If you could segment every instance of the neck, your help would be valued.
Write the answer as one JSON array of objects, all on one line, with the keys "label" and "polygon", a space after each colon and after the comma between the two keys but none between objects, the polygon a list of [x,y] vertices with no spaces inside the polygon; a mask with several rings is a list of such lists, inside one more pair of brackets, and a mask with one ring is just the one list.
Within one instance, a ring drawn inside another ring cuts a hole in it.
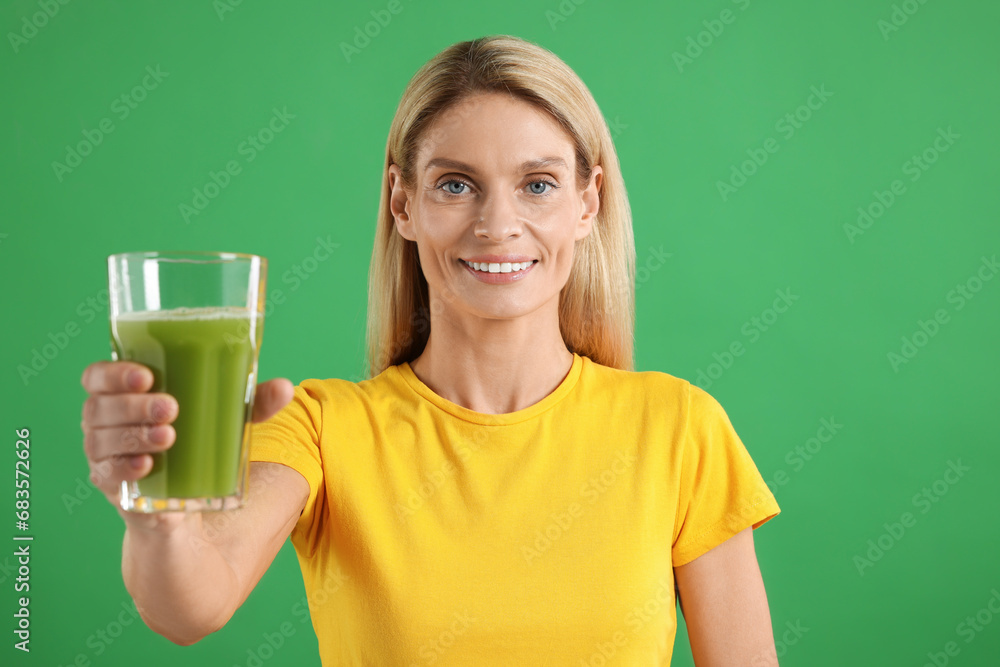
[{"label": "neck", "polygon": [[573,355],[567,348],[559,332],[557,298],[554,303],[524,316],[510,319],[491,319],[471,316],[459,317],[432,309],[431,332],[424,350],[410,365],[415,375],[436,394],[464,408],[487,414],[502,414],[521,410],[538,402],[557,388],[572,367]]}]

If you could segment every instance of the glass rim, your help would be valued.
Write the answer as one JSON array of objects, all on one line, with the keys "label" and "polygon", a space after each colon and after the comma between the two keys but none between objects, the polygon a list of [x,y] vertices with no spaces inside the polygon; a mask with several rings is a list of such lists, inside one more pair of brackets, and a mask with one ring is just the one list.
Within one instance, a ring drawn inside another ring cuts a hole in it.
[{"label": "glass rim", "polygon": [[188,263],[221,263],[237,261],[256,261],[266,264],[267,260],[262,256],[246,253],[214,251],[194,251],[172,250],[170,251],[138,251],[112,254],[107,256],[108,262],[113,262],[133,260],[155,260],[167,262]]}]

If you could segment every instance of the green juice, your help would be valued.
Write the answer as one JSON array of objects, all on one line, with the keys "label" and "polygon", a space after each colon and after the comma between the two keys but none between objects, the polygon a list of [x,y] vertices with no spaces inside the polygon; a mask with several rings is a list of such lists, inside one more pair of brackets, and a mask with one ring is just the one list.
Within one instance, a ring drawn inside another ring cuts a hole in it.
[{"label": "green juice", "polygon": [[261,341],[263,317],[244,308],[197,308],[122,314],[112,320],[112,340],[117,359],[137,362],[151,368],[155,379],[151,392],[164,392],[175,397],[179,405],[178,416],[172,424],[176,432],[175,442],[167,451],[153,455],[154,465],[150,474],[137,482],[141,496],[153,498],[216,498],[232,496],[240,489],[241,467],[249,427],[248,420],[256,355]]}]

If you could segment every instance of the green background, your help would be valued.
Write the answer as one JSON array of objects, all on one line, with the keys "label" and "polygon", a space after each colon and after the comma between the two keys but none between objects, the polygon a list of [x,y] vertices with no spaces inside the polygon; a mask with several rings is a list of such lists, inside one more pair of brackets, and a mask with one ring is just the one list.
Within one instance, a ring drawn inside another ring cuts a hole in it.
[{"label": "green background", "polygon": [[[1000,8],[993,2],[813,3],[751,0],[671,3],[569,2],[438,3],[408,0],[350,60],[342,50],[388,3],[193,3],[182,8],[147,2],[51,2],[3,2],[0,272],[3,288],[2,426],[4,458],[13,469],[16,427],[32,431],[31,655],[13,650],[13,540],[0,550],[2,664],[65,665],[81,656],[97,665],[249,665],[267,635],[289,621],[295,632],[262,664],[319,664],[312,626],[291,611],[305,596],[293,549],[287,543],[253,594],[223,630],[190,648],[177,647],[136,621],[107,643],[128,596],[120,577],[121,519],[89,486],[79,427],[84,366],[111,355],[103,296],[108,253],[152,249],[228,250],[262,254],[270,260],[270,287],[284,299],[269,315],[260,363],[262,378],[361,377],[367,281],[387,129],[404,86],[420,64],[453,42],[506,32],[540,43],[564,59],[587,83],[612,127],[633,211],[640,279],[637,295],[637,366],[697,381],[700,371],[716,375],[703,385],[721,402],[782,506],[782,514],[755,534],[782,665],[921,665],[955,641],[949,665],[994,665],[1000,655],[1000,604],[997,388],[999,282],[984,262],[1000,251],[996,176]],[[233,159],[241,171],[189,222],[179,209]],[[105,119],[114,127],[69,174],[52,168]],[[276,108],[295,116],[252,160],[239,146],[269,124]],[[889,361],[939,309],[947,320],[901,365]],[[142,84],[148,66],[168,74],[125,117],[120,97]],[[895,199],[858,236],[844,229],[880,196],[886,203],[897,179]],[[3,533],[14,536],[12,471],[0,475],[0,505],[11,507]],[[681,618],[673,664],[692,665]],[[803,457],[825,418],[843,426]],[[779,289],[798,297],[783,314],[768,313]],[[35,375],[20,374],[52,341],[45,367]],[[329,260],[313,262],[320,239],[339,245]],[[736,168],[750,174],[733,192],[719,193]],[[897,540],[887,530],[907,511],[914,519]],[[879,540],[889,548],[867,567],[858,563]],[[969,468],[959,479],[945,474],[951,460]],[[777,146],[760,166],[743,161]],[[813,86],[830,94],[807,107]],[[959,625],[979,614],[979,631]],[[793,133],[782,120],[800,114]],[[725,358],[736,341],[744,354]]]}]

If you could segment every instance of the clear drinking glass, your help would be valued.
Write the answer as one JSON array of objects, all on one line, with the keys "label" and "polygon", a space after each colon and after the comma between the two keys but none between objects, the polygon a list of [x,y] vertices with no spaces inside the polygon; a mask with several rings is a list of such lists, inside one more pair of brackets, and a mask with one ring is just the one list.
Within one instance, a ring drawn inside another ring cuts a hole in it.
[{"label": "clear drinking glass", "polygon": [[222,510],[241,507],[248,478],[248,455],[259,349],[262,341],[267,261],[260,256],[236,253],[196,252],[135,252],[108,256],[111,338],[113,359],[134,361],[150,368],[155,378],[151,392],[165,392],[177,399],[179,410],[173,423],[177,439],[168,450],[153,455],[153,469],[144,479],[122,483],[121,505],[125,510],[141,512]]}]

